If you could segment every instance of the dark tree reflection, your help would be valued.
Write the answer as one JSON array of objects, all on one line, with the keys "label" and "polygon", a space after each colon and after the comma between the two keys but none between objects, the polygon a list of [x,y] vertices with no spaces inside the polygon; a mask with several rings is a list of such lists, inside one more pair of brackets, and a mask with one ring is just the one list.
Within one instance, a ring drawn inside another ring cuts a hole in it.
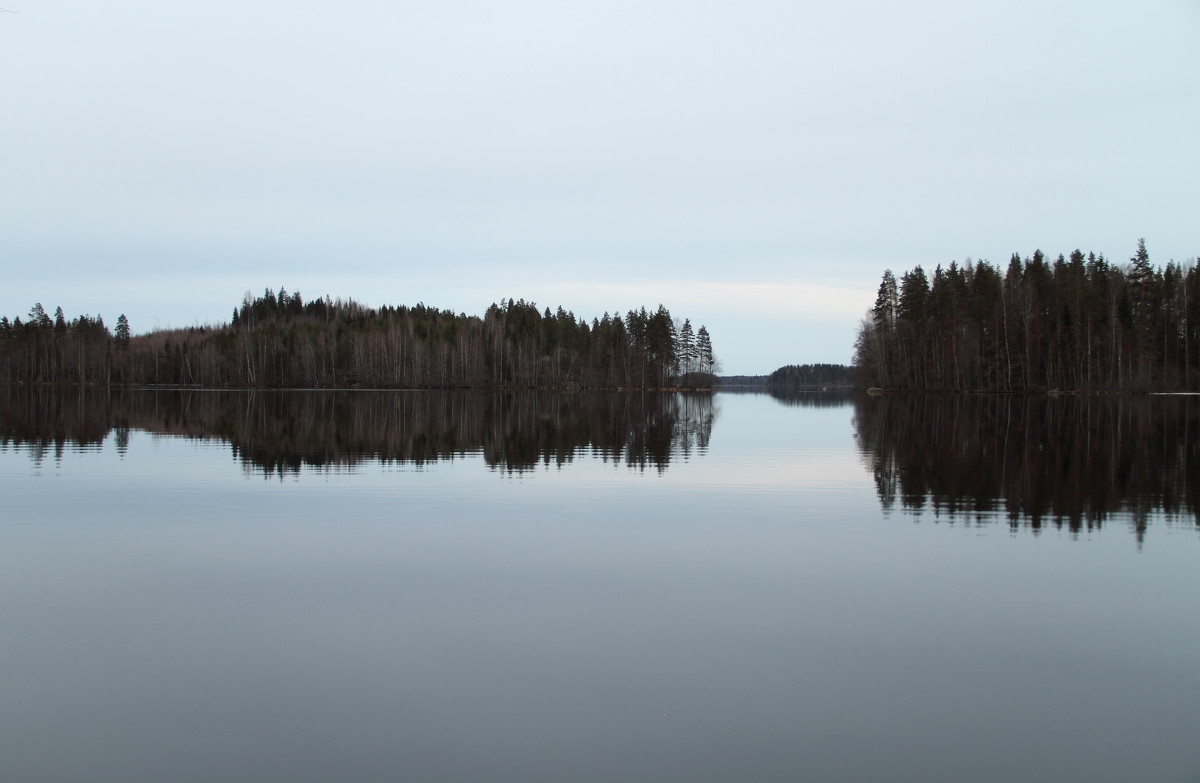
[{"label": "dark tree reflection", "polygon": [[1026,527],[1037,531],[1048,525],[1076,532],[1098,528],[1116,515],[1128,521],[1141,542],[1151,516],[1200,525],[1200,415],[1200,398],[1187,396],[1116,396],[887,395],[856,400],[855,423],[859,446],[874,476],[882,508],[930,509],[937,518],[958,522],[984,522],[1001,516],[1014,528]]},{"label": "dark tree reflection", "polygon": [[778,402],[789,407],[840,408],[852,401],[856,395],[853,389],[842,388],[822,391],[782,390],[772,388],[769,392],[770,396]]},{"label": "dark tree reflection", "polygon": [[706,451],[715,414],[711,395],[655,393],[455,392],[316,391],[312,392],[65,389],[1,387],[0,445],[25,446],[39,454],[58,444],[100,445],[112,431],[119,454],[127,448],[131,429],[161,434],[229,442],[236,458],[249,468],[269,475],[295,473],[305,466],[320,468],[353,466],[366,460],[418,465],[479,453],[493,470],[516,472],[569,463],[580,453],[596,454],[606,461],[639,469],[665,470],[674,456]]}]

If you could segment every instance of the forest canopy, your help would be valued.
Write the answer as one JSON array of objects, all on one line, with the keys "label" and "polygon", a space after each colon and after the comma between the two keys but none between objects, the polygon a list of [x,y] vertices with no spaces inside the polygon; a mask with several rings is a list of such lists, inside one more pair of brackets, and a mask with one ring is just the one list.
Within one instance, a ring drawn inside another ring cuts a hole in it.
[{"label": "forest canopy", "polygon": [[1200,273],[1193,262],[1152,266],[1144,240],[1139,240],[1136,253],[1127,264],[1111,263],[1101,254],[1076,251],[1050,261],[1040,250],[1023,259],[1015,253],[1004,270],[983,261],[937,267],[930,278],[920,265],[896,278],[890,269],[884,273],[874,306],[860,324],[854,359],[863,385],[894,390],[1081,391],[1200,391]]},{"label": "forest canopy", "polygon": [[376,388],[473,387],[710,388],[718,364],[706,326],[695,328],[687,318],[678,324],[662,304],[654,312],[643,308],[587,321],[560,307],[539,309],[535,303],[509,299],[492,305],[479,317],[423,305],[368,307],[351,300],[320,298],[309,301],[283,288],[255,297],[247,293],[227,324],[133,335],[123,314],[111,333],[101,319],[82,316],[68,323],[60,307],[52,320],[38,303],[25,320],[0,318],[0,383],[59,383],[165,385],[266,388],[285,387],[371,387]]}]

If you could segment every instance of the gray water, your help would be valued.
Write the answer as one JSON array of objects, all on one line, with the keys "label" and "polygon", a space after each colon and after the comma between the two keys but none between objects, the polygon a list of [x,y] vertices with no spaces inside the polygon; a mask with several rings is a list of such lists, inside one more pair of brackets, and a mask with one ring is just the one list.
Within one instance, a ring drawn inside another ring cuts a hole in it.
[{"label": "gray water", "polygon": [[632,781],[1200,781],[1200,651],[1196,409],[1190,401],[924,403],[719,394],[715,397],[453,395],[433,392],[246,394],[192,392],[109,395],[75,392],[63,399],[11,393],[0,410],[0,779],[16,781]]}]

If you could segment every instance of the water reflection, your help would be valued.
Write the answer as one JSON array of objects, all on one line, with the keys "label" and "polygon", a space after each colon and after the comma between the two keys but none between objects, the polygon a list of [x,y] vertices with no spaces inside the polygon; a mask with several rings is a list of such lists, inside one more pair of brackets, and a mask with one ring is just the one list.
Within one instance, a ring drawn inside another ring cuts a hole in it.
[{"label": "water reflection", "polygon": [[1100,396],[1077,397],[900,395],[862,398],[855,402],[855,427],[860,449],[875,478],[880,503],[886,511],[897,506],[914,513],[930,509],[937,518],[960,522],[1005,518],[1013,528],[1024,526],[1037,531],[1048,525],[1076,532],[1100,528],[1114,513],[1130,519],[1140,544],[1152,515],[1160,514],[1168,520],[1200,525],[1200,488],[1194,480],[1200,473],[1200,398],[1180,396],[1124,397]]},{"label": "water reflection", "polygon": [[771,388],[768,393],[778,402],[788,407],[823,408],[839,408],[848,404],[856,397],[853,389],[840,388],[821,391],[785,391]]},{"label": "water reflection", "polygon": [[1,390],[0,445],[26,448],[37,461],[53,450],[59,457],[66,446],[98,447],[112,431],[118,453],[128,447],[130,429],[168,435],[230,442],[235,457],[252,470],[281,475],[299,472],[303,466],[326,467],[353,466],[365,460],[419,465],[480,452],[490,468],[515,472],[568,463],[583,452],[638,469],[666,470],[672,458],[706,451],[716,416],[711,395],[655,394],[569,394],[533,392],[375,392],[371,391],[245,392],[162,390],[51,389],[10,386]]},{"label": "water reflection", "polygon": [[827,389],[797,390],[787,390],[761,385],[721,386],[719,392],[723,396],[744,396],[749,397],[768,396],[787,407],[822,408],[838,408],[849,404],[857,394],[853,388],[838,387]]}]

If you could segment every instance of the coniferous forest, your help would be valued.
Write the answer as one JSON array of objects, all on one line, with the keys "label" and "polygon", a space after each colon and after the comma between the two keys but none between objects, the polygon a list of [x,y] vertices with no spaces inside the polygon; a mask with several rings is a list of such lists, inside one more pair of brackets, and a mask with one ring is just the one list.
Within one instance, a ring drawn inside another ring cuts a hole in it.
[{"label": "coniferous forest", "polygon": [[784,393],[793,391],[827,389],[837,387],[849,387],[854,385],[854,368],[844,365],[823,363],[823,364],[788,365],[777,369],[767,377],[767,385],[771,390]]},{"label": "coniferous forest", "polygon": [[1171,262],[1161,269],[1152,265],[1142,239],[1128,264],[1111,263],[1102,255],[1077,251],[1050,261],[1039,251],[1024,260],[1014,253],[1005,271],[984,261],[936,268],[931,279],[919,265],[897,279],[890,270],[884,273],[874,306],[861,323],[854,353],[861,385],[892,390],[1083,391],[1200,391],[1200,274],[1195,265]]},{"label": "coniferous forest", "polygon": [[133,335],[124,314],[111,333],[101,318],[82,316],[68,322],[60,307],[51,318],[39,302],[25,320],[0,318],[0,383],[165,385],[261,388],[318,388],[351,387],[387,388],[546,387],[571,388],[710,388],[717,366],[708,329],[685,320],[678,326],[665,306],[651,312],[643,308],[586,322],[562,308],[539,310],[534,303],[511,299],[491,306],[481,318],[423,305],[371,308],[350,300],[315,299],[309,302],[283,288],[254,297],[247,293],[228,324]]}]

